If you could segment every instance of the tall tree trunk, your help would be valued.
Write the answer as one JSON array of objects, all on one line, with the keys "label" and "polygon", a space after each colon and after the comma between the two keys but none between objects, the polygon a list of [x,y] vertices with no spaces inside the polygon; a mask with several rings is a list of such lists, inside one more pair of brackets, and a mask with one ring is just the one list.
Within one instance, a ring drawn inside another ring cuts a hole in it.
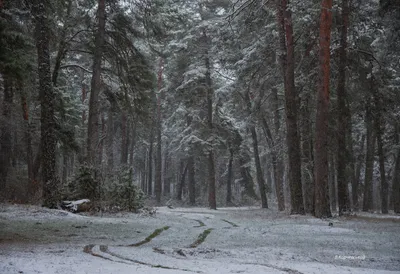
[{"label": "tall tree trunk", "polygon": [[170,196],[171,192],[170,187],[171,189],[171,181],[169,176],[170,158],[168,146],[167,145],[164,157],[163,176],[163,188],[164,190],[163,195],[166,196]]},{"label": "tall tree trunk", "polygon": [[313,150],[312,125],[310,111],[310,95],[306,94],[302,107],[300,110],[302,123],[301,124],[301,133],[302,139],[301,143],[302,151],[302,176],[304,200],[305,209],[306,213],[314,214],[314,189],[315,183],[314,183],[313,160]]},{"label": "tall tree trunk", "polygon": [[107,121],[107,130],[106,145],[107,165],[107,171],[109,174],[113,171],[114,167],[114,157],[113,152],[114,132],[114,119],[112,110],[109,110]]},{"label": "tall tree trunk", "polygon": [[338,106],[338,122],[337,141],[338,145],[337,154],[337,171],[338,193],[339,215],[342,215],[350,210],[348,192],[348,180],[349,176],[346,172],[346,168],[348,165],[348,150],[346,144],[346,137],[347,131],[346,127],[347,123],[346,98],[346,77],[347,53],[347,36],[349,20],[349,0],[342,0],[342,14],[340,32],[340,38],[338,78],[337,96]]},{"label": "tall tree trunk", "polygon": [[159,62],[158,83],[158,90],[159,94],[157,94],[157,108],[156,129],[156,133],[157,131],[156,138],[157,145],[156,160],[156,166],[155,187],[156,200],[159,205],[161,203],[162,181],[162,136],[162,132],[161,109],[161,92],[162,88],[163,64],[163,60],[161,57]]},{"label": "tall tree trunk", "polygon": [[120,163],[122,166],[126,166],[128,162],[128,158],[129,142],[128,137],[129,133],[128,126],[128,121],[127,116],[125,111],[122,111],[121,116],[121,156]]},{"label": "tall tree trunk", "polygon": [[193,206],[196,204],[196,193],[195,174],[195,164],[194,157],[192,154],[188,159],[188,182],[189,200],[189,204]]},{"label": "tall tree trunk", "polygon": [[280,37],[280,47],[281,51],[280,58],[282,70],[285,75],[284,77],[285,97],[285,104],[287,131],[287,140],[289,164],[289,179],[291,202],[291,214],[305,214],[304,210],[301,177],[301,160],[300,143],[297,126],[298,101],[298,95],[296,94],[294,68],[295,68],[294,49],[294,42],[292,20],[291,12],[287,4],[287,0],[281,0],[278,6],[278,18]]},{"label": "tall tree trunk", "polygon": [[89,106],[88,134],[87,139],[87,160],[89,164],[96,165],[96,154],[97,146],[99,139],[99,98],[100,90],[102,85],[101,80],[101,65],[103,53],[103,47],[105,39],[105,0],[98,0],[98,8],[97,12],[98,20],[98,27],[95,39],[95,45],[93,61],[93,73],[91,81],[91,88]]},{"label": "tall tree trunk", "polygon": [[398,148],[397,151],[396,163],[395,165],[393,179],[392,183],[393,201],[393,208],[395,213],[400,213],[400,148]]},{"label": "tall tree trunk", "polygon": [[43,1],[35,0],[32,6],[32,13],[34,18],[36,34],[36,42],[38,61],[39,87],[39,91],[41,106],[41,158],[43,189],[43,205],[51,208],[55,208],[59,200],[58,193],[58,182],[55,165],[56,159],[56,142],[55,130],[56,124],[54,114],[55,95],[52,86],[50,66],[50,51],[49,47],[50,37],[50,30],[48,17],[49,13],[47,9],[50,7],[49,3],[43,3]]},{"label": "tall tree trunk", "polygon": [[131,130],[129,148],[129,164],[132,168],[134,165],[134,153],[136,142],[137,135],[136,130],[136,124],[134,123],[130,125]]},{"label": "tall tree trunk", "polygon": [[375,133],[373,129],[373,118],[372,113],[371,106],[370,102],[367,103],[366,118],[366,126],[367,130],[366,137],[366,144],[365,171],[364,188],[363,207],[362,211],[368,211],[373,209],[373,186],[372,186],[374,162],[375,150],[375,144],[376,138]]},{"label": "tall tree trunk", "polygon": [[4,83],[4,95],[3,100],[2,123],[0,141],[0,196],[6,196],[5,194],[7,179],[8,172],[11,165],[12,140],[11,131],[12,128],[11,121],[12,108],[14,92],[13,88],[13,84],[8,75],[3,75]]},{"label": "tall tree trunk", "polygon": [[98,148],[96,157],[97,161],[97,166],[101,167],[102,165],[103,158],[104,142],[105,137],[107,133],[106,132],[106,124],[104,112],[102,113],[101,114],[101,119],[100,117],[101,123],[101,136],[99,140],[99,148]]},{"label": "tall tree trunk", "polygon": [[330,45],[332,18],[332,0],[322,0],[322,5],[320,20],[319,45],[320,49],[319,58],[319,72],[317,104],[315,148],[315,217],[331,217],[328,188],[328,149],[329,95],[330,67]]},{"label": "tall tree trunk", "polygon": [[386,177],[385,162],[385,158],[383,146],[384,124],[382,117],[382,113],[383,109],[381,100],[377,90],[375,89],[374,95],[375,107],[375,120],[374,122],[376,135],[378,155],[379,157],[379,168],[380,172],[381,194],[380,192],[381,200],[381,210],[383,214],[388,214],[388,201],[389,195],[388,197],[389,188],[388,183]]},{"label": "tall tree trunk", "polygon": [[361,174],[361,170],[363,158],[363,154],[365,141],[365,135],[362,135],[361,142],[361,146],[360,153],[357,158],[355,165],[354,173],[353,177],[352,186],[352,190],[353,210],[358,212],[359,208],[359,190],[358,192]]},{"label": "tall tree trunk", "polygon": [[334,155],[329,155],[328,158],[329,164],[328,171],[328,173],[329,192],[331,211],[336,212],[337,210],[337,189],[336,185],[337,179],[336,168],[335,163],[335,159]]},{"label": "tall tree trunk", "polygon": [[228,166],[227,185],[227,190],[226,203],[228,206],[232,204],[232,188],[233,170],[233,161],[234,153],[232,148],[229,148],[229,159]]},{"label": "tall tree trunk", "polygon": [[[207,121],[210,134],[214,134],[213,117],[213,101],[214,91],[212,86],[211,73],[211,66],[208,49],[210,39],[207,37],[206,30],[203,30],[203,37],[205,50],[204,55],[204,59],[206,70],[205,77],[205,81],[207,93]],[[208,157],[208,197],[209,207],[212,209],[216,209],[216,181],[214,157],[214,148],[212,143],[209,149],[207,159]]]},{"label": "tall tree trunk", "polygon": [[182,194],[185,183],[185,180],[188,169],[188,164],[184,165],[184,163],[182,160],[180,166],[181,167],[180,170],[182,173],[180,177],[180,179],[179,183],[177,187],[176,199],[180,201],[182,200]]},{"label": "tall tree trunk", "polygon": [[[258,200],[259,198],[256,194],[254,189],[254,185],[253,180],[251,176],[250,169],[247,165],[250,160],[249,159],[245,159],[243,155],[240,155],[239,158],[240,171],[242,179],[242,184],[244,188],[244,194],[253,199]],[[246,158],[248,158],[247,156],[246,154]]]},{"label": "tall tree trunk", "polygon": [[61,185],[64,186],[67,184],[68,172],[69,162],[69,154],[64,148],[62,158],[63,156],[62,165],[63,163],[62,170],[62,176]]},{"label": "tall tree trunk", "polygon": [[[278,201],[278,211],[285,211],[284,191],[283,184],[283,165],[282,161],[279,156],[279,153],[277,144],[280,139],[281,122],[278,98],[278,90],[275,88],[273,88],[272,91],[273,108],[274,114],[274,124],[275,138],[273,143],[273,148],[271,149],[274,178],[277,199]],[[267,125],[264,117],[265,122],[263,122],[265,129]],[[272,139],[272,135],[271,133],[271,141]]]},{"label": "tall tree trunk", "polygon": [[26,146],[27,155],[28,177],[28,187],[27,189],[28,197],[32,198],[39,189],[38,188],[38,184],[35,179],[34,177],[33,168],[33,155],[32,142],[31,125],[29,119],[29,110],[26,95],[21,89],[21,100],[22,114],[24,122],[24,134]]},{"label": "tall tree trunk", "polygon": [[148,178],[147,193],[150,197],[153,193],[152,185],[153,179],[153,152],[154,134],[154,125],[151,129],[150,136],[150,140],[148,156]]},{"label": "tall tree trunk", "polygon": [[[53,86],[57,86],[57,82],[60,69],[62,61],[65,57],[65,55],[67,51],[67,45],[66,36],[68,28],[70,27],[69,24],[65,23],[63,27],[59,36],[59,43],[54,66],[52,76],[52,80]],[[70,19],[72,4],[72,0],[68,0],[67,7],[66,16],[65,14],[65,19],[68,20]]]},{"label": "tall tree trunk", "polygon": [[261,163],[259,155],[258,147],[258,143],[256,130],[254,126],[251,126],[250,128],[252,139],[253,146],[253,150],[256,167],[257,180],[259,188],[262,206],[262,208],[268,208],[268,203],[266,193],[266,189],[265,182],[262,171]]}]

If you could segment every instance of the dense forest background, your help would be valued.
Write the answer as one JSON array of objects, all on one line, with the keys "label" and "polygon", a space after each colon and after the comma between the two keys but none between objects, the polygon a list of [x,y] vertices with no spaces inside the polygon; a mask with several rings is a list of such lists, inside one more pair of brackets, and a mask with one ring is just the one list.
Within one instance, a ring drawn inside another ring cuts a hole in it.
[{"label": "dense forest background", "polygon": [[292,0],[95,0],[2,0],[0,4],[0,200],[40,204],[55,208],[61,200],[88,198],[102,205],[134,210],[141,206],[142,195],[153,198],[158,205],[176,201],[189,205],[228,206],[260,203],[263,208],[273,207],[296,214],[311,213],[318,217],[330,216],[334,212],[341,214],[356,210],[400,213],[400,4],[398,0],[316,0],[308,1]]}]

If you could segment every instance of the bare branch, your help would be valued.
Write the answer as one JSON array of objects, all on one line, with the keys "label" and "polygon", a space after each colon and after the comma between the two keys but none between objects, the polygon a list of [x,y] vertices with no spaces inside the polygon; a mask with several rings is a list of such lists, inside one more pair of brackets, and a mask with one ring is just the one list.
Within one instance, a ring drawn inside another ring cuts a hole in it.
[{"label": "bare branch", "polygon": [[60,69],[73,68],[78,68],[88,73],[94,73],[88,69],[87,69],[82,66],[78,64],[65,64],[67,65],[60,66]]}]

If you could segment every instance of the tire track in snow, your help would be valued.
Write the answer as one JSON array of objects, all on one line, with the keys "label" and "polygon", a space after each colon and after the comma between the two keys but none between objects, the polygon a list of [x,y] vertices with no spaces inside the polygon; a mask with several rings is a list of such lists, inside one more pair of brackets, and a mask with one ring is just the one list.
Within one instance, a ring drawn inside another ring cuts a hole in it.
[{"label": "tire track in snow", "polygon": [[265,266],[263,267],[271,268],[288,273],[289,274],[305,274],[301,272],[293,269],[281,267],[276,266],[269,264],[251,263],[244,263],[242,264],[248,265]]},{"label": "tire track in snow", "polygon": [[179,268],[171,267],[163,265],[157,265],[129,258],[126,257],[116,253],[109,250],[108,246],[104,245],[100,245],[99,248],[101,252],[106,254],[115,258],[117,259],[114,259],[110,258],[98,253],[94,253],[93,249],[96,245],[91,244],[89,245],[84,246],[83,251],[84,252],[91,255],[108,261],[130,265],[133,265],[138,264],[154,268],[158,268],[172,270],[176,270],[195,273],[203,273],[205,272]]}]

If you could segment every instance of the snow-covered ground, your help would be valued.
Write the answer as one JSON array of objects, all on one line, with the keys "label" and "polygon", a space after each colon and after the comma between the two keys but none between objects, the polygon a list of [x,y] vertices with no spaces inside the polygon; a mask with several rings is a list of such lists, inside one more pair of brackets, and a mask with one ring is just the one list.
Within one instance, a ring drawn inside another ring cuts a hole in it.
[{"label": "snow-covered ground", "polygon": [[[158,208],[156,215],[152,217],[126,213],[122,214],[92,217],[77,215],[62,211],[30,206],[4,205],[0,206],[0,274],[25,273],[101,273],[105,274],[158,273],[322,273],[400,273],[400,217],[395,215],[385,217],[368,214],[357,217],[322,220],[307,216],[290,216],[270,210],[265,210],[254,208],[222,208],[215,211],[202,208]],[[139,246],[129,246],[144,240],[158,228],[164,228],[159,235]],[[209,232],[205,240],[196,247],[191,247],[205,230]]]}]

